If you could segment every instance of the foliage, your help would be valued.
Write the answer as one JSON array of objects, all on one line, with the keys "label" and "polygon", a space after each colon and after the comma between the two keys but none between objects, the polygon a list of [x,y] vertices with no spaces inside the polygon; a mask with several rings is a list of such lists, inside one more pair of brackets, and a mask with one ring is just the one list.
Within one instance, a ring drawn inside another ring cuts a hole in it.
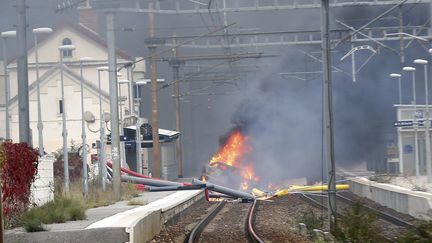
[{"label": "foliage", "polygon": [[311,234],[314,229],[322,229],[324,225],[323,223],[324,221],[323,217],[315,214],[313,211],[306,211],[308,212],[303,212],[300,218],[300,222],[305,224],[308,230],[309,234]]},{"label": "foliage", "polygon": [[32,208],[26,212],[23,216],[21,220],[22,225],[28,232],[32,232],[45,230],[43,224],[62,223],[68,221],[80,220],[85,219],[85,207],[82,202],[76,199],[65,197],[56,197],[55,200],[41,206]]},{"label": "foliage", "polygon": [[[106,191],[102,191],[100,184],[100,180],[98,181],[94,181],[89,184],[89,194],[86,198],[82,197],[82,199],[87,207],[90,208],[96,207],[105,206],[109,205],[118,201],[115,197],[113,192],[113,188],[108,184]],[[121,200],[128,200],[134,197],[138,196],[138,192],[131,184],[127,183],[122,183],[121,186],[122,197]]]},{"label": "foliage", "polygon": [[[83,164],[81,157],[79,153],[79,148],[72,140],[72,144],[71,146],[68,150],[68,160],[69,178],[71,182],[76,181],[80,179],[82,175],[82,162]],[[64,168],[63,151],[64,150],[60,149],[54,154],[56,159],[54,163],[54,176],[56,180],[56,182],[63,181],[64,175]]]},{"label": "foliage", "polygon": [[398,242],[403,243],[423,243],[432,242],[432,221],[427,221],[429,222],[424,222],[412,229],[405,235],[400,238],[399,238]]},{"label": "foliage", "polygon": [[380,242],[381,237],[379,236],[380,229],[377,225],[373,225],[377,218],[376,214],[366,211],[360,202],[356,202],[351,208],[345,211],[338,221],[337,229],[332,233],[335,237],[337,241],[341,242],[362,243],[369,243]]},{"label": "foliage", "polygon": [[[105,206],[112,204],[118,201],[115,197],[112,188],[109,183],[107,184],[106,191],[102,191],[101,184],[101,180],[90,180],[89,183],[89,187],[88,196],[84,197],[83,193],[83,188],[82,181],[75,181],[70,184],[70,197],[79,201],[87,208],[91,208]],[[121,186],[121,200],[128,200],[134,197],[138,196],[138,191],[132,184],[128,183],[122,183]],[[62,186],[64,185],[57,182],[55,190],[55,197],[61,197],[64,195]]]},{"label": "foliage", "polygon": [[8,225],[13,226],[18,223],[19,216],[25,211],[29,203],[30,189],[31,184],[34,180],[37,173],[38,163],[38,151],[28,146],[27,143],[14,143],[7,141],[0,145],[0,172],[2,181],[3,211]]},{"label": "foliage", "polygon": [[128,205],[142,206],[147,204],[149,203],[145,200],[133,198],[132,199],[128,201]]},{"label": "foliage", "polygon": [[390,183],[394,176],[390,175],[382,174],[377,174],[379,175],[375,175],[370,177],[369,178],[370,181],[374,181],[378,183]]}]

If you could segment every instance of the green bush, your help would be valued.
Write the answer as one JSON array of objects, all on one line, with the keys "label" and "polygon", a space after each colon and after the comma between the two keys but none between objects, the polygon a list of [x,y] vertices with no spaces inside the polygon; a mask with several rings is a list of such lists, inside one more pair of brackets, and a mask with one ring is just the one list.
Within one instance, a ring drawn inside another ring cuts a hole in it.
[{"label": "green bush", "polygon": [[46,229],[43,225],[42,218],[46,217],[45,216],[42,212],[42,211],[35,208],[33,209],[35,210],[30,210],[26,212],[23,216],[22,222],[24,229],[28,232],[32,232],[43,231]]},{"label": "green bush", "polygon": [[378,219],[376,214],[366,211],[360,202],[356,202],[350,209],[346,210],[340,218],[338,222],[337,228],[332,233],[335,237],[338,242],[365,243],[371,243],[380,242],[382,239],[379,233],[381,231],[379,227],[373,223]]},{"label": "green bush", "polygon": [[25,229],[30,232],[39,231],[44,230],[43,224],[60,223],[73,220],[80,220],[85,219],[85,207],[81,201],[74,199],[63,197],[58,197],[54,200],[40,207],[35,207],[27,211],[24,215],[21,222]]},{"label": "green bush", "polygon": [[420,224],[414,228],[410,230],[407,234],[399,238],[398,242],[401,243],[423,243],[432,242],[432,223],[430,220],[429,222],[425,222]]},{"label": "green bush", "polygon": [[324,221],[323,217],[315,214],[313,211],[305,211],[307,212],[303,212],[300,218],[299,223],[304,223],[306,226],[308,230],[309,234],[311,234],[314,229],[322,229],[324,225],[323,223]]}]

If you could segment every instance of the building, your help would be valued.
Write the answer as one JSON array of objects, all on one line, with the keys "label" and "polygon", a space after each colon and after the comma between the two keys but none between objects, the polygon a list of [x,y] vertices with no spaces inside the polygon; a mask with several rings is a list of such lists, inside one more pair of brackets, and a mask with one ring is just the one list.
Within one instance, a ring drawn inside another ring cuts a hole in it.
[{"label": "building", "polygon": [[[80,23],[65,19],[54,27],[51,34],[38,36],[38,46],[39,80],[36,75],[35,46],[31,47],[28,51],[29,106],[30,114],[30,124],[33,146],[38,148],[38,131],[37,126],[38,118],[37,95],[37,84],[40,88],[41,105],[43,128],[43,139],[45,152],[51,153],[62,148],[62,113],[66,112],[68,139],[69,145],[76,144],[81,145],[81,93],[80,58],[91,57],[91,61],[82,62],[84,97],[84,109],[93,113],[96,118],[96,123],[88,125],[87,134],[87,142],[92,143],[99,139],[99,132],[93,132],[99,129],[99,98],[98,75],[100,73],[101,85],[101,97],[103,110],[109,112],[109,87],[107,71],[98,71],[97,67],[107,66],[107,59],[108,55],[106,42],[96,32]],[[19,141],[17,82],[17,64],[15,59],[7,64],[10,80],[10,98],[9,107],[11,140]],[[120,92],[119,90],[120,99],[123,103],[119,104],[121,116],[130,114],[129,101],[131,90],[128,85],[121,85],[119,81]],[[132,61],[132,57],[117,48],[118,68]],[[0,106],[0,137],[5,137],[5,106]],[[60,52],[57,48],[62,45],[73,45],[77,48],[72,51],[66,51]],[[65,100],[61,100],[61,69],[63,69],[64,81]],[[123,68],[119,79],[127,79],[129,70]],[[141,68],[138,64],[135,70],[145,72],[143,62]],[[60,64],[60,54],[63,58],[63,68]],[[4,91],[4,83],[0,89],[3,97]],[[65,110],[62,110],[62,102],[65,102]]]},{"label": "building", "polygon": [[415,150],[416,152],[415,146],[414,131],[414,115],[419,125],[417,129],[418,141],[418,147],[419,171],[420,175],[426,175],[426,156],[425,135],[426,131],[423,123],[426,116],[426,105],[417,105],[415,110],[413,105],[395,105],[397,112],[397,120],[394,125],[397,127],[399,163],[399,172],[405,175],[416,175]]}]

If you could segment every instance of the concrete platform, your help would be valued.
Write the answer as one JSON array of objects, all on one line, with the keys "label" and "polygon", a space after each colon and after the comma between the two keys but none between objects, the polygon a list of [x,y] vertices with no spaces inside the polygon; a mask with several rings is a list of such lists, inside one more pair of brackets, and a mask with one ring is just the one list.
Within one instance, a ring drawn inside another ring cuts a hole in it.
[{"label": "concrete platform", "polygon": [[432,194],[430,193],[418,191],[414,191],[398,186],[371,181],[365,178],[351,178],[347,181],[350,186],[350,191],[358,195],[372,200],[382,205],[393,209],[399,212],[407,214],[419,219],[428,220],[432,220]]},{"label": "concrete platform", "polygon": [[167,221],[197,201],[204,197],[203,190],[194,190],[192,191],[164,192],[144,192],[136,199],[148,203],[142,206],[132,205],[128,205],[128,201],[122,201],[109,206],[89,209],[86,212],[86,220],[65,222],[67,223],[45,225],[49,231],[32,233],[28,233],[22,228],[18,228],[5,231],[5,242],[93,242],[115,243],[124,242],[145,242],[151,239],[160,232],[162,225]]}]

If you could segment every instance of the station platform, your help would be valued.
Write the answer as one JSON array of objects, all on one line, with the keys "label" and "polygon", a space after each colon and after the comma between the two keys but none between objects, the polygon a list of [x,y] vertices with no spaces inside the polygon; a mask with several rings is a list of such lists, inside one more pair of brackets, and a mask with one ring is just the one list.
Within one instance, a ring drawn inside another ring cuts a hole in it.
[{"label": "station platform", "polygon": [[378,203],[401,213],[408,214],[418,219],[427,220],[432,220],[432,193],[422,191],[418,191],[387,183],[381,183],[372,181],[365,177],[354,177],[347,179],[347,182],[350,186],[350,191],[362,197],[365,197]]},{"label": "station platform", "polygon": [[108,243],[131,242],[145,242],[152,239],[155,235],[159,233],[164,223],[195,203],[199,200],[205,197],[203,190],[184,190],[186,191],[168,192],[144,192],[134,199],[148,203],[144,205],[128,205],[128,201],[121,201],[111,205],[103,207],[93,208],[86,210],[86,220],[75,221],[71,221],[64,223],[46,225],[47,231],[30,233],[26,232],[23,228],[18,228],[10,230],[6,230],[4,238],[5,242],[100,242]]}]

